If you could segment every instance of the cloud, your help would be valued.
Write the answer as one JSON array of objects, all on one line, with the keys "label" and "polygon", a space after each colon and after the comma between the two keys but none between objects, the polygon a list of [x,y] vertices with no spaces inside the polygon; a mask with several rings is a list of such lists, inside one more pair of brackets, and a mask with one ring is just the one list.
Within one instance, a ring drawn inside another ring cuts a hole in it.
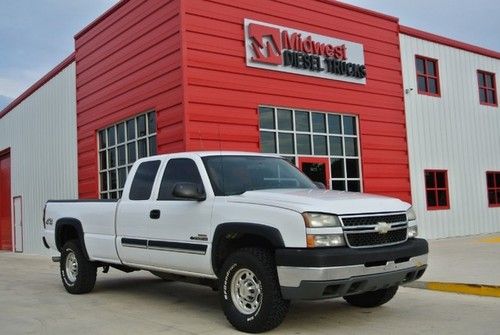
[{"label": "cloud", "polygon": [[498,51],[500,50],[500,40],[498,37],[498,15],[500,12],[500,1],[482,0],[469,1],[463,0],[426,0],[412,1],[390,0],[379,1],[367,0],[342,0],[343,2],[384,13],[399,18],[401,24],[471,44],[480,46]]},{"label": "cloud", "polygon": [[20,95],[24,91],[41,78],[45,73],[43,69],[34,70],[30,70],[16,69],[5,75],[0,76],[0,95],[5,96],[10,98],[14,98]]},{"label": "cloud", "polygon": [[0,95],[0,111],[8,105],[13,99],[9,97],[2,95]]},{"label": "cloud", "polygon": [[9,97],[17,97],[24,91],[75,50],[73,36],[93,20],[118,1],[116,0],[40,0],[34,1],[28,0],[2,1],[0,13],[0,94]]}]

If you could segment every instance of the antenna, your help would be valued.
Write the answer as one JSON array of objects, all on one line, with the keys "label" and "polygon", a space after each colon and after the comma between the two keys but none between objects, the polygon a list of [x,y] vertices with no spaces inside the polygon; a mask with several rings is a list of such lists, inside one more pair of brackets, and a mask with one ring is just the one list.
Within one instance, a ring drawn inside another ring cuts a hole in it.
[{"label": "antenna", "polygon": [[220,128],[220,124],[218,124],[218,141],[219,151],[222,151],[221,146],[221,135]]},{"label": "antenna", "polygon": [[201,135],[201,131],[198,131],[199,135],[199,138],[201,151],[204,151],[204,145]]}]

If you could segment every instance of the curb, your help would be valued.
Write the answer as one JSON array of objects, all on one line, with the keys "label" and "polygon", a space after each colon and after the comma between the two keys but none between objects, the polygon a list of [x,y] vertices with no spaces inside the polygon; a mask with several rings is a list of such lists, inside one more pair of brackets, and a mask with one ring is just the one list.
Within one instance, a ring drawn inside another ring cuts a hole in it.
[{"label": "curb", "polygon": [[469,284],[462,283],[442,282],[438,282],[417,281],[403,285],[406,287],[439,291],[481,296],[494,297],[500,297],[500,286],[491,285]]}]

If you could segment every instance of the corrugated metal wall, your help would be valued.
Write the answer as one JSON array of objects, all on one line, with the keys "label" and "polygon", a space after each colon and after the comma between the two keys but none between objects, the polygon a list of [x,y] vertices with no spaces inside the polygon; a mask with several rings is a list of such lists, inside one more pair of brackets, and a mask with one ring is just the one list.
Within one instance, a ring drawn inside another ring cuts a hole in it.
[{"label": "corrugated metal wall", "polygon": [[71,64],[0,119],[0,151],[10,147],[11,163],[11,189],[12,197],[22,196],[23,242],[25,253],[47,253],[41,242],[43,206],[46,200],[55,198],[59,199],[64,198],[68,199],[77,197],[76,121],[75,64]]},{"label": "corrugated metal wall", "polygon": [[[244,1],[215,0],[211,1],[185,1],[182,8],[183,36],[183,47],[186,57],[185,65],[186,88],[187,146],[189,150],[236,150],[259,151],[258,105],[264,105],[359,115],[361,153],[364,189],[367,192],[389,195],[410,201],[410,192],[403,97],[401,89],[402,81],[399,49],[398,22],[361,11],[345,8],[337,2],[328,3],[311,0],[297,2],[275,1]],[[246,18],[343,39],[363,44],[368,75],[366,85],[359,85],[338,81],[246,67],[243,23]]]},{"label": "corrugated metal wall", "polygon": [[147,1],[123,1],[96,23],[77,35],[75,39],[77,68],[77,113],[79,172],[79,197],[84,198],[98,198],[97,130],[151,110],[157,112],[157,130],[158,152],[163,153],[181,151],[185,150],[184,135],[183,92],[181,64],[182,60],[180,31],[179,0],[151,0]]},{"label": "corrugated metal wall", "polygon": [[[500,108],[481,106],[479,100],[477,69],[497,73],[497,88],[500,71],[500,60],[400,34],[403,71],[404,88],[414,90],[405,95],[405,104],[408,136],[411,182],[413,202],[417,212],[421,234],[429,238],[438,238],[500,231],[500,208],[488,208],[486,181],[486,170],[500,171]],[[440,210],[428,211],[426,207],[424,173],[425,169],[447,169],[451,205],[449,210]],[[441,97],[434,97],[417,94],[415,59],[415,54],[438,59],[440,79]]]}]

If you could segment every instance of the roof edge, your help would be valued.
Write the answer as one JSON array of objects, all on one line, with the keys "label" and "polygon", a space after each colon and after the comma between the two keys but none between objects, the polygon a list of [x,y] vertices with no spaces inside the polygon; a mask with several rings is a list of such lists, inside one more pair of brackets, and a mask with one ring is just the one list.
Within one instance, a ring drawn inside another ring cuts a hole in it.
[{"label": "roof edge", "polygon": [[89,31],[101,22],[103,21],[109,16],[121,7],[126,4],[129,0],[119,0],[118,2],[103,13],[77,33],[74,35],[74,39],[76,40]]},{"label": "roof edge", "polygon": [[391,21],[398,23],[400,18],[372,10],[367,9],[357,6],[340,1],[336,0],[318,0],[329,4],[333,4],[338,6],[347,9],[374,16]]},{"label": "roof edge", "polygon": [[500,52],[466,43],[446,37],[438,35],[407,26],[400,25],[400,33],[432,42],[445,45],[467,51],[489,57],[493,58],[500,59]]},{"label": "roof edge", "polygon": [[75,61],[75,52],[74,52],[57,65],[45,75],[31,86],[8,105],[4,109],[0,111],[0,119],[8,113],[31,95],[50,80],[63,70],[70,64]]}]

